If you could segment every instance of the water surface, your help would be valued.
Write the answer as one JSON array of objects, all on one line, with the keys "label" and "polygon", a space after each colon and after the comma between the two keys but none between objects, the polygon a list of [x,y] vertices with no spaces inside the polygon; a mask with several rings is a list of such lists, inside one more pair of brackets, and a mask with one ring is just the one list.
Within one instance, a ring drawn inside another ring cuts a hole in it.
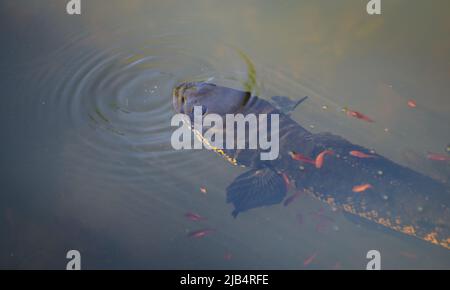
[{"label": "water surface", "polygon": [[[444,152],[450,141],[450,17],[450,2],[444,0],[422,1],[383,1],[382,16],[369,16],[365,11],[365,1],[353,0],[327,1],[142,1],[83,1],[82,16],[70,16],[65,13],[65,1],[4,0],[0,5],[1,37],[0,60],[1,94],[0,119],[2,139],[0,171],[0,268],[65,268],[67,251],[75,248],[82,253],[83,268],[170,269],[298,269],[365,268],[367,250],[376,249],[382,253],[382,268],[450,268],[450,252],[421,241],[365,225],[356,224],[317,201],[303,196],[287,207],[281,205],[253,210],[232,219],[232,206],[225,203],[225,188],[244,170],[233,166],[209,151],[174,151],[170,145],[172,108],[171,89],[182,80],[209,79],[218,83],[244,88],[249,75],[249,61],[254,67],[255,84],[251,91],[266,99],[278,94],[296,99],[310,97],[291,117],[313,132],[332,132],[369,148],[399,163],[445,182],[450,178],[449,164],[426,159],[426,152]],[[376,122],[371,124],[348,118],[342,110],[346,106],[369,115]],[[188,232],[211,227],[216,231],[203,239],[187,238]],[[207,221],[193,222],[184,218],[185,212],[195,212],[207,217]],[[306,267],[303,262],[315,253],[317,257]],[[406,103],[412,99],[418,107],[412,110]],[[321,219],[330,221],[318,228]]]}]

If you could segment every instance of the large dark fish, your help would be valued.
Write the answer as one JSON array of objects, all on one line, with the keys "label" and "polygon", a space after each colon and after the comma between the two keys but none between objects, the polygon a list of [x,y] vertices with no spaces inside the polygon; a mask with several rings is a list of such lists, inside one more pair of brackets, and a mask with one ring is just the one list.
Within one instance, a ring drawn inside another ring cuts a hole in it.
[{"label": "large dark fish", "polygon": [[[176,112],[191,115],[194,106],[202,106],[204,115],[214,113],[224,116],[226,114],[279,114],[279,141],[280,155],[275,161],[260,161],[260,150],[215,150],[232,164],[250,168],[249,170],[236,178],[227,188],[227,202],[234,205],[233,217],[249,209],[281,203],[285,199],[287,192],[286,176],[293,182],[297,190],[304,191],[335,208],[339,208],[353,216],[364,218],[391,229],[429,242],[450,249],[450,234],[449,230],[450,214],[449,205],[450,191],[447,186],[429,177],[397,164],[378,154],[371,154],[375,158],[359,158],[348,153],[354,151],[370,153],[367,149],[352,143],[338,136],[328,133],[312,134],[271,103],[245,92],[204,82],[191,82],[178,85],[173,92],[173,104]],[[324,164],[319,169],[310,162],[292,159],[292,152],[313,159],[326,150],[334,153],[325,156]],[[362,184],[371,184],[361,192],[354,192],[352,188]]]}]

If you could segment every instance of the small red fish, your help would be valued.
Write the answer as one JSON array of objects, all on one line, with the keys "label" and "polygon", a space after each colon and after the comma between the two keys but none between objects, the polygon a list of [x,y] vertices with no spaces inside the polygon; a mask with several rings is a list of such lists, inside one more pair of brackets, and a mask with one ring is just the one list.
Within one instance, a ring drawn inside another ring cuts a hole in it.
[{"label": "small red fish", "polygon": [[204,194],[208,193],[207,192],[207,189],[204,187],[200,187],[200,191]]},{"label": "small red fish", "polygon": [[188,237],[193,238],[202,238],[211,233],[215,231],[214,229],[201,229],[203,230],[199,230],[191,232],[188,235]]},{"label": "small red fish", "polygon": [[232,259],[232,254],[228,252],[227,251],[224,255],[224,260],[228,261]]},{"label": "small red fish", "polygon": [[293,160],[301,161],[307,163],[314,164],[314,160],[308,157],[296,152],[291,151],[289,154]]},{"label": "small red fish", "polygon": [[296,192],[286,199],[283,204],[284,206],[288,206],[291,203],[296,199],[302,195],[302,192],[300,191],[298,191]]},{"label": "small red fish", "polygon": [[190,212],[189,212],[185,214],[185,217],[190,220],[193,221],[202,221],[207,219],[203,217],[198,214]]},{"label": "small red fish", "polygon": [[359,151],[353,150],[355,151],[351,151],[350,150],[349,155],[359,158],[376,158],[376,156],[367,154]]},{"label": "small red fish", "polygon": [[417,103],[413,100],[409,100],[407,104],[408,104],[408,106],[412,108],[416,108],[417,107]]},{"label": "small red fish", "polygon": [[334,154],[333,151],[329,150],[325,150],[319,154],[318,155],[315,160],[315,167],[318,169],[322,168],[324,161],[325,154],[326,155],[332,155]]},{"label": "small red fish", "polygon": [[347,109],[344,109],[348,116],[354,117],[358,119],[363,120],[370,123],[375,122],[367,116],[357,111],[353,111],[349,109],[345,108]]},{"label": "small red fish", "polygon": [[357,193],[366,191],[367,190],[371,188],[373,188],[371,184],[361,184],[363,185],[358,185],[353,187],[352,190],[352,191]]},{"label": "small red fish", "polygon": [[282,176],[285,184],[288,189],[290,188],[291,183],[289,178],[286,173],[282,173]]},{"label": "small red fish", "polygon": [[428,159],[435,161],[450,161],[450,156],[442,154],[436,153],[428,153],[427,156]]},{"label": "small red fish", "polygon": [[304,259],[303,265],[306,266],[307,266],[312,263],[315,259],[317,255],[317,253],[314,253],[313,255],[309,257],[305,260]]}]

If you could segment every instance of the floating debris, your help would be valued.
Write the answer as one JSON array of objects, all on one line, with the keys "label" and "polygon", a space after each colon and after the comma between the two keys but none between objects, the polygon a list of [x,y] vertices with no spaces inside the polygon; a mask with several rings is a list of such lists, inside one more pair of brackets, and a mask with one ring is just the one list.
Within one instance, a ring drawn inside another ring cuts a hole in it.
[{"label": "floating debris", "polygon": [[204,187],[200,187],[200,191],[204,194],[207,194],[207,189]]},{"label": "floating debris", "polygon": [[101,112],[99,108],[95,108],[95,112],[104,122],[109,123],[110,123],[110,120]]}]

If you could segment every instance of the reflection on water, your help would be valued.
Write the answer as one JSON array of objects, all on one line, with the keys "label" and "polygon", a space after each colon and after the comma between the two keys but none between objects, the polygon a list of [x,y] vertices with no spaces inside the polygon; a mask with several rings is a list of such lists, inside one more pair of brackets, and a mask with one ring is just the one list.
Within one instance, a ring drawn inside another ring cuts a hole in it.
[{"label": "reflection on water", "polygon": [[[342,215],[305,196],[299,196],[288,207],[276,206],[248,212],[235,220],[230,215],[230,206],[225,203],[225,189],[234,178],[243,172],[208,151],[175,151],[170,147],[171,94],[172,89],[179,81],[206,79],[232,87],[247,88],[266,99],[276,95],[299,99],[310,96],[293,114],[294,119],[314,132],[330,131],[372,149],[400,163],[444,181],[450,177],[449,164],[426,159],[426,152],[445,153],[450,140],[449,123],[450,22],[446,14],[450,7],[448,0],[384,2],[382,16],[368,17],[363,1],[225,1],[126,1],[98,1],[86,3],[81,16],[66,16],[64,1],[12,1],[2,1],[0,15],[3,40],[0,50],[3,103],[0,107],[2,130],[0,218],[0,268],[63,268],[68,249],[80,249],[86,268],[365,268],[367,250],[380,249],[384,268],[450,268],[450,255],[447,251],[410,238],[351,222]],[[371,116],[376,122],[369,125],[349,118],[341,110],[347,106]],[[187,234],[206,229],[214,229],[201,239],[189,238]],[[184,217],[187,212],[199,214],[205,219],[193,221]],[[418,104],[414,110],[406,105],[411,98]]]}]

